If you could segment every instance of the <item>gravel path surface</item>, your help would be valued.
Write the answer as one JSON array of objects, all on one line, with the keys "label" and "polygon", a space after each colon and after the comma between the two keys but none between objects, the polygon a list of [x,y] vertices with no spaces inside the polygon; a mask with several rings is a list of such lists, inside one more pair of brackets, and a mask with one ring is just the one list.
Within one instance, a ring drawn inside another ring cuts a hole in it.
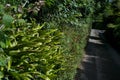
[{"label": "gravel path surface", "polygon": [[75,79],[76,80],[120,80],[120,57],[116,51],[108,44],[105,42],[103,36],[102,38],[102,33],[105,31],[103,30],[92,29],[91,32],[89,39],[89,41],[87,46],[85,50],[86,52],[80,66],[81,67],[77,69],[77,73]]}]

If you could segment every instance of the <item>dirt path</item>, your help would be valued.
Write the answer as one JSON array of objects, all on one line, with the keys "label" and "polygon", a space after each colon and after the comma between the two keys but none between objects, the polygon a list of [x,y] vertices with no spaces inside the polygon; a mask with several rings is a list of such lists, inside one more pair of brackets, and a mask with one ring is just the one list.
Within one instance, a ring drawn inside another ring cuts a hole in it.
[{"label": "dirt path", "polygon": [[76,76],[75,80],[120,80],[120,57],[116,51],[108,44],[103,40],[102,34],[104,31],[105,30],[100,30],[92,29],[91,32],[89,39],[88,46],[87,44],[86,50],[86,54],[85,54],[81,64],[77,71],[79,72],[76,75]]}]

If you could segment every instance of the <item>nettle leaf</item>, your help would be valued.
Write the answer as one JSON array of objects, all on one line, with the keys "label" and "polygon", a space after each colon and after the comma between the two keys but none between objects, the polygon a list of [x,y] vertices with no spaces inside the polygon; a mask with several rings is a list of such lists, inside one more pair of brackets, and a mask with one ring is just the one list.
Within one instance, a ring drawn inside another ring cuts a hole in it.
[{"label": "nettle leaf", "polygon": [[8,27],[11,26],[12,23],[14,18],[10,15],[4,14],[2,21],[4,25]]}]

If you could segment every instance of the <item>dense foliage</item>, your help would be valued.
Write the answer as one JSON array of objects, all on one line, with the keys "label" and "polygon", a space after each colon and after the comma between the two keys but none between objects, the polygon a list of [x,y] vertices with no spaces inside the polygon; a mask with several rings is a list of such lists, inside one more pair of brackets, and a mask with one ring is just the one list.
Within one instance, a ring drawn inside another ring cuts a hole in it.
[{"label": "dense foliage", "polygon": [[100,0],[102,1],[95,0],[96,4],[95,6],[96,6],[94,13],[94,17],[93,15],[94,19],[93,26],[95,28],[102,29],[106,30],[105,35],[106,38],[108,42],[110,42],[114,47],[118,48],[119,51],[120,49],[120,41],[119,43],[120,39],[120,22],[119,24],[120,20],[120,0]]},{"label": "dense foliage", "polygon": [[[76,69],[80,63],[81,57],[82,59],[82,55],[84,52],[84,48],[86,44],[88,34],[91,27],[92,15],[94,11],[93,7],[94,3],[92,0],[84,0],[86,1],[80,0],[63,0],[61,1],[57,1],[50,5],[51,6],[44,9],[46,10],[43,10],[44,15],[47,16],[47,20],[46,17],[44,20],[49,22],[49,21],[53,23],[53,24],[58,26],[58,27],[64,34],[63,44],[65,61],[65,65],[62,66],[66,69],[63,71],[59,71],[58,76],[55,80],[73,80],[76,73]],[[52,7],[52,11],[51,9]]]},{"label": "dense foliage", "polygon": [[2,60],[0,67],[1,65],[1,74],[3,74],[3,76],[1,78],[5,79],[6,78],[13,80],[25,80],[38,79],[42,79],[49,80],[55,77],[57,72],[62,69],[61,65],[62,66],[64,62],[64,58],[62,57],[60,45],[59,38],[60,40],[61,33],[55,29],[48,29],[50,30],[43,29],[44,25],[41,26],[33,23],[22,26],[19,26],[20,28],[17,26],[13,25],[13,29],[11,31],[11,28],[3,29],[2,30],[3,33],[8,33],[7,36],[9,39],[4,42],[1,41],[1,52],[4,54],[1,54],[2,59],[1,62]]},{"label": "dense foliage", "polygon": [[[114,0],[111,4],[110,2],[108,6],[107,4],[104,14],[104,23],[107,28],[105,29],[107,30],[105,34],[108,39],[110,42],[111,43],[113,43],[111,44],[115,46],[115,47],[120,49],[120,41],[119,43],[120,39],[120,7],[119,3],[120,5],[120,0]],[[117,43],[114,43],[115,42]]]},{"label": "dense foliage", "polygon": [[86,44],[87,38],[88,35],[91,27],[92,19],[94,11],[94,6],[95,4],[93,0],[44,0],[20,0],[22,1],[16,0],[1,0],[0,2],[5,4],[0,4],[0,79],[5,80],[3,79],[10,80],[32,80],[30,79],[37,80],[73,80],[76,73],[76,69],[79,64],[80,61],[84,52],[84,48]]},{"label": "dense foliage", "polygon": [[24,15],[23,13],[23,15],[16,11],[16,12],[11,10],[12,7],[10,5],[7,9],[10,10],[6,12],[5,8],[6,9],[7,8],[2,5],[0,5],[1,6],[1,10],[4,10],[1,12],[1,16],[0,43],[0,79],[5,80],[3,79],[12,80],[29,80],[33,79],[37,80],[41,79],[48,80],[54,79],[57,75],[57,72],[61,70],[63,70],[62,66],[64,63],[64,57],[62,56],[62,52],[60,40],[62,39],[62,34],[58,29],[52,28],[48,29],[46,28],[47,24],[48,23],[39,24],[33,19],[32,18],[29,22],[25,19],[23,19]]}]

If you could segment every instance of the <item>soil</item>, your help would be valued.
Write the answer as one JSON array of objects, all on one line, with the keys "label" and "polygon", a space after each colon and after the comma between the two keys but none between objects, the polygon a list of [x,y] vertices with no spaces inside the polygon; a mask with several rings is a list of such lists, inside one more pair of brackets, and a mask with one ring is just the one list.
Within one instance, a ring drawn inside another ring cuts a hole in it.
[{"label": "soil", "polygon": [[75,79],[76,80],[120,80],[120,57],[119,53],[110,46],[105,40],[103,36],[103,34],[105,30],[92,29],[90,34],[88,43],[85,49],[85,53],[80,66],[78,67],[77,72]]}]

